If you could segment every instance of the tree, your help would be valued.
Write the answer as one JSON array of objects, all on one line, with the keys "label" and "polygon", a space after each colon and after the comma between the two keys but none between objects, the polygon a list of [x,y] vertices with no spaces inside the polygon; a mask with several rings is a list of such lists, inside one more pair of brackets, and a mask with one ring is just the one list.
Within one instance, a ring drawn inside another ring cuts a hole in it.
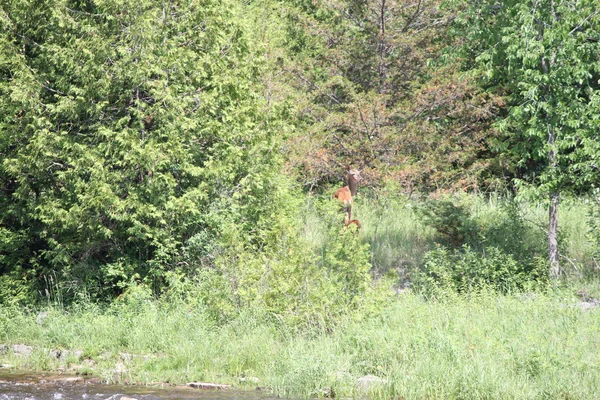
[{"label": "tree", "polygon": [[298,119],[303,134],[292,139],[290,163],[301,170],[307,187],[312,187],[328,181],[339,180],[341,167],[349,163],[365,168],[366,183],[376,185],[388,180],[398,182],[406,191],[477,187],[492,167],[488,143],[489,126],[499,108],[497,96],[481,91],[471,76],[460,71],[461,61],[453,50],[462,38],[450,31],[457,10],[443,7],[443,2],[436,0],[372,0],[366,1],[345,0],[302,2],[288,14],[287,53],[283,67],[290,84],[296,91]]},{"label": "tree", "polygon": [[209,241],[216,241],[229,230],[236,230],[249,246],[260,246],[274,225],[271,217],[277,214],[282,179],[274,179],[282,160],[277,150],[280,127],[276,107],[267,112],[261,79],[265,64],[251,44],[246,28],[237,17],[240,5],[234,1],[204,1],[158,2],[151,0],[110,0],[98,2],[62,0],[46,0],[37,2],[7,1],[0,8],[0,275],[14,275],[14,279],[35,282],[56,275],[62,282],[100,294],[119,292],[133,279],[161,285],[165,272],[178,268],[182,247],[198,234]]},{"label": "tree", "polygon": [[523,191],[545,197],[549,200],[548,229],[548,247],[551,278],[560,275],[558,240],[558,207],[561,194],[569,192],[584,193],[598,184],[598,159],[600,152],[600,30],[599,12],[595,0],[560,1],[550,0],[501,1],[489,1],[478,3],[469,9],[469,17],[466,21],[475,48],[471,50],[486,76],[482,83],[490,92],[503,93],[507,100],[507,115],[496,124],[503,133],[503,139],[498,141],[496,151],[509,153],[517,165],[523,172],[517,182]]}]

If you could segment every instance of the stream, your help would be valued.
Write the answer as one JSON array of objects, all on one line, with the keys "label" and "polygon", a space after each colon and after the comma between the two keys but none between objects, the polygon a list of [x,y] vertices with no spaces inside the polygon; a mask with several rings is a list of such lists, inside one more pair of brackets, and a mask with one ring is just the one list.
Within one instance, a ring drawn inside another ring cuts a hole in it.
[{"label": "stream", "polygon": [[44,373],[29,373],[6,371],[0,371],[0,400],[78,400],[82,399],[93,400],[160,400],[164,399],[175,400],[179,399],[254,400],[269,400],[268,394],[258,391],[212,390],[195,389],[182,386],[171,387],[120,385],[111,385],[99,383],[94,379],[85,379],[75,376]]}]

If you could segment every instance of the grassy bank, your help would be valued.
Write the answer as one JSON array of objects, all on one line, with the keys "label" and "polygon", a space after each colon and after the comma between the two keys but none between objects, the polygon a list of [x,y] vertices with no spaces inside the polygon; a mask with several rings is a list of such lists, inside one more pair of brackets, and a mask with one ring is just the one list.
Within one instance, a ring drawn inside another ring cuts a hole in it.
[{"label": "grassy bank", "polygon": [[[358,235],[342,233],[339,208],[326,197],[309,197],[292,229],[300,229],[299,239],[292,234],[270,258],[245,257],[215,258],[215,263],[198,268],[199,273],[221,271],[220,279],[208,275],[181,281],[174,280],[158,300],[148,286],[133,282],[117,300],[100,306],[84,294],[69,305],[63,304],[62,287],[48,287],[48,306],[40,308],[0,306],[0,344],[7,344],[6,351],[0,350],[0,363],[15,369],[69,371],[93,374],[109,382],[166,383],[180,384],[200,380],[250,389],[260,386],[281,396],[306,398],[335,393],[336,397],[427,399],[594,399],[600,391],[600,308],[583,309],[581,300],[600,299],[599,281],[586,279],[598,273],[594,260],[595,246],[589,235],[588,206],[583,200],[564,201],[561,207],[561,247],[568,279],[561,283],[569,288],[554,288],[545,281],[518,294],[511,285],[502,293],[482,290],[464,291],[441,287],[429,300],[418,294],[418,284],[394,296],[388,287],[392,281],[398,286],[410,281],[415,269],[422,265],[428,251],[452,238],[441,236],[435,225],[429,224],[418,215],[425,202],[382,195],[358,198],[352,212],[363,224]],[[450,211],[465,221],[465,243],[475,250],[469,254],[486,258],[491,248],[501,249],[503,255],[485,264],[472,263],[472,270],[482,265],[503,271],[503,260],[523,262],[545,252],[545,207],[482,196],[453,197],[459,207]],[[17,355],[10,346],[17,344],[33,346],[30,356]],[[450,251],[447,259],[438,259],[439,265],[452,267],[452,260],[462,260]],[[370,282],[369,261],[376,280]],[[365,276],[356,277],[359,263]],[[360,383],[371,375],[371,386]],[[52,350],[69,350],[60,354]]]},{"label": "grassy bank", "polygon": [[[369,243],[373,269],[377,274],[396,269],[404,278],[410,270],[420,265],[426,252],[434,248],[436,242],[445,242],[436,232],[435,228],[425,223],[418,213],[425,203],[423,198],[409,198],[385,191],[375,193],[366,191],[358,196],[353,206],[353,218],[360,219],[362,227],[359,234],[362,241]],[[536,252],[545,257],[547,253],[546,233],[548,220],[547,206],[541,203],[522,201],[518,202],[496,195],[455,194],[441,199],[450,200],[464,209],[463,217],[478,227],[478,231],[471,244],[501,247],[512,253],[527,255]],[[559,209],[559,235],[562,266],[566,275],[575,279],[598,276],[598,264],[594,261],[595,245],[591,236],[590,213],[592,204],[586,198],[564,198]],[[327,246],[328,236],[327,225],[332,222],[320,210],[329,198],[308,197],[302,212],[303,234],[312,247]],[[334,223],[340,223],[342,216],[339,212]]]},{"label": "grassy bank", "polygon": [[[54,370],[74,368],[97,375],[109,381],[185,383],[191,381],[208,381],[233,384],[243,388],[265,387],[284,397],[310,397],[331,389],[340,397],[362,395],[356,380],[368,374],[384,379],[369,389],[369,396],[376,398],[437,399],[459,398],[464,399],[500,398],[505,399],[563,398],[592,399],[600,392],[600,309],[584,311],[576,304],[577,299],[562,293],[500,296],[488,294],[449,298],[442,302],[426,301],[414,294],[406,293],[400,296],[381,314],[367,319],[348,318],[329,332],[299,332],[286,328],[262,315],[244,315],[223,326],[214,326],[200,307],[174,302],[128,300],[104,309],[90,306],[70,310],[51,308],[46,316],[5,308],[0,310],[0,342],[7,344],[27,344],[35,348],[28,358],[10,352],[0,355],[0,364],[11,364],[15,369]],[[81,350],[61,360],[50,354],[50,349]]]}]

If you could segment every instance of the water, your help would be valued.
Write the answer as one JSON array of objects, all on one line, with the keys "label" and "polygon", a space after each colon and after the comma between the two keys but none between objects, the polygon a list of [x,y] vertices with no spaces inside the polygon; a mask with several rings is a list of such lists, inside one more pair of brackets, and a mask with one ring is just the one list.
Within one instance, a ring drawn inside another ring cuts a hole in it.
[{"label": "water", "polygon": [[251,391],[219,390],[202,390],[183,387],[159,387],[145,386],[111,385],[102,384],[92,379],[76,381],[69,381],[69,379],[82,379],[63,375],[18,373],[0,371],[0,400],[129,400],[133,399],[142,400],[212,399],[221,400],[269,400],[268,396],[260,392]]}]

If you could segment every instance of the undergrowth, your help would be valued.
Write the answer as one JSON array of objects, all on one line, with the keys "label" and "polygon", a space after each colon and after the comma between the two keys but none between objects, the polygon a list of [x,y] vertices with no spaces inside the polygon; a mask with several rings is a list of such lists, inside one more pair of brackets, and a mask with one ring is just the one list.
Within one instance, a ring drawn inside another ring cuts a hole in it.
[{"label": "undergrowth", "polygon": [[[68,309],[46,308],[47,315],[40,321],[37,313],[0,307],[0,343],[13,344],[24,343],[34,347],[34,353],[28,358],[6,353],[0,355],[0,362],[19,369],[44,370],[89,366],[80,371],[97,375],[110,382],[165,382],[181,384],[191,381],[210,381],[250,389],[260,386],[284,397],[316,397],[332,392],[341,397],[428,399],[511,399],[563,398],[594,399],[600,389],[600,361],[597,356],[600,349],[600,321],[598,309],[584,311],[578,307],[572,290],[553,290],[545,293],[502,295],[487,291],[458,296],[450,294],[433,302],[411,292],[400,295],[381,312],[367,317],[348,315],[330,330],[295,330],[255,310],[247,310],[225,324],[215,324],[203,306],[172,300],[131,299],[102,308],[90,304]],[[82,354],[60,360],[50,354],[51,349],[81,350]],[[381,379],[366,389],[357,384],[359,378],[370,375]]]}]

